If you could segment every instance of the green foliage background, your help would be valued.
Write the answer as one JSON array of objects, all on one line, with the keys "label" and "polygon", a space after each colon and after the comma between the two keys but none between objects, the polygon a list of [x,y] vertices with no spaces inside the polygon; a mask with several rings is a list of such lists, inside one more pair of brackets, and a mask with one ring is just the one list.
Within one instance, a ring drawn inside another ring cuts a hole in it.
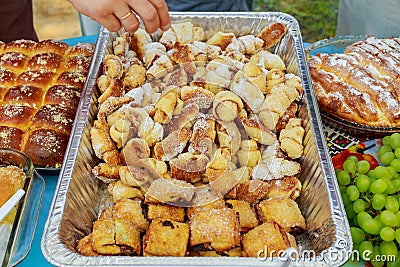
[{"label": "green foliage background", "polygon": [[312,0],[254,0],[253,5],[253,11],[277,11],[289,14],[296,18],[299,23],[302,36],[305,42],[313,42],[330,37],[335,36],[336,29],[337,15],[339,0],[322,0],[320,1]]}]

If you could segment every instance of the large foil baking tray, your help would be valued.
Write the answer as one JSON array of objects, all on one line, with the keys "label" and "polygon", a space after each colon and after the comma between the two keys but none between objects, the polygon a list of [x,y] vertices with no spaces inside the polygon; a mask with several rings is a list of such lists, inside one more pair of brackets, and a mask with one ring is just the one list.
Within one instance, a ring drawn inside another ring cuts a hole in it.
[{"label": "large foil baking tray", "polygon": [[208,31],[209,37],[219,30],[239,34],[257,34],[270,23],[277,22],[285,24],[288,29],[287,33],[272,51],[282,57],[289,71],[301,77],[305,91],[299,107],[299,116],[304,120],[305,134],[305,145],[304,156],[301,160],[302,172],[299,177],[303,185],[302,194],[298,202],[307,224],[307,232],[297,238],[301,257],[284,261],[278,258],[268,259],[264,261],[256,258],[202,257],[143,257],[109,256],[87,257],[78,254],[75,248],[78,240],[91,232],[93,223],[97,218],[104,203],[105,186],[91,174],[91,169],[99,163],[91,146],[89,131],[97,115],[96,100],[100,94],[95,84],[103,56],[111,51],[113,41],[119,33],[110,33],[103,28],[100,30],[93,62],[79,108],[70,143],[64,162],[44,231],[41,244],[42,251],[46,259],[51,263],[58,266],[201,266],[341,266],[349,257],[352,247],[348,224],[324,138],[321,121],[308,70],[300,31],[297,21],[289,14],[266,12],[257,13],[171,13],[173,22],[190,21],[201,26]]}]

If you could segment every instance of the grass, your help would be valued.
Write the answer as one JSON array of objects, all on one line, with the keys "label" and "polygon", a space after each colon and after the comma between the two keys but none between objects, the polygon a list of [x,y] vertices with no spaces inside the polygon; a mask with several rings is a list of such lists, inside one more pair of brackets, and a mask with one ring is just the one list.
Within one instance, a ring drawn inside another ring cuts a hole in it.
[{"label": "grass", "polygon": [[302,36],[305,42],[313,42],[330,37],[334,36],[336,31],[337,13],[339,0],[323,0],[319,1],[313,0],[254,0],[254,11],[278,11],[289,14],[296,18],[299,23]]}]

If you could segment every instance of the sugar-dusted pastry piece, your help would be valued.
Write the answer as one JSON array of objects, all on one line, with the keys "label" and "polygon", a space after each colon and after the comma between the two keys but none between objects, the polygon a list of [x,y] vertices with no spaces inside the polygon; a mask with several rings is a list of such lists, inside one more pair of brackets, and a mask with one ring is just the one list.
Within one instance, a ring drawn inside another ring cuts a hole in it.
[{"label": "sugar-dusted pastry piece", "polygon": [[117,180],[108,184],[107,190],[112,196],[114,202],[116,202],[122,199],[145,200],[144,199],[144,194],[142,190],[140,188],[131,186],[124,184],[121,180]]},{"label": "sugar-dusted pastry piece", "polygon": [[180,42],[178,43],[185,44],[192,43],[195,41],[202,41],[204,38],[204,30],[200,27],[195,26],[190,22],[182,22],[180,23],[173,23],[169,29],[163,33],[159,41],[161,43],[165,45],[169,50],[173,47],[175,43]]},{"label": "sugar-dusted pastry piece", "polygon": [[290,177],[285,177],[281,179],[278,179],[266,181],[268,188],[266,196],[268,198],[290,198],[294,200],[298,198],[300,195],[302,186],[300,180],[297,178],[293,176],[288,176]]},{"label": "sugar-dusted pastry piece", "polygon": [[237,38],[233,38],[229,45],[227,46],[225,50],[226,52],[237,51],[241,53],[242,54],[247,54],[252,55],[256,53],[263,45],[263,40],[253,35],[245,35]]},{"label": "sugar-dusted pastry piece", "polygon": [[277,139],[276,135],[270,130],[265,127],[259,120],[258,118],[253,116],[254,117],[246,118],[242,118],[241,121],[248,136],[256,141],[261,144],[266,145],[270,145],[274,143]]},{"label": "sugar-dusted pastry piece", "polygon": [[304,147],[303,146],[303,139],[305,130],[302,126],[302,120],[298,118],[291,118],[288,122],[285,128],[281,130],[279,137],[280,144],[281,148],[290,158],[295,159],[301,157],[303,154]]},{"label": "sugar-dusted pastry piece", "polygon": [[278,43],[286,33],[287,29],[285,25],[281,23],[271,23],[271,24],[266,27],[266,28],[262,30],[258,36],[258,37],[264,41],[263,47],[268,48],[269,48]]},{"label": "sugar-dusted pastry piece", "polygon": [[248,202],[240,200],[235,200],[231,199],[233,200],[227,200],[226,203],[227,207],[232,209],[239,214],[239,220],[241,229],[242,228],[251,228],[249,229],[256,227],[259,223],[255,212]]},{"label": "sugar-dusted pastry piece", "polygon": [[236,37],[234,33],[225,33],[220,31],[216,33],[212,36],[212,37],[208,39],[206,43],[210,45],[219,46],[223,52],[226,48],[232,41]]},{"label": "sugar-dusted pastry piece", "polygon": [[273,221],[277,223],[287,232],[289,232],[297,229],[301,229],[305,230],[306,226],[305,221],[297,204],[294,200],[287,198],[271,198],[262,201],[256,206],[257,212],[259,217],[262,222]]},{"label": "sugar-dusted pastry piece", "polygon": [[95,154],[98,158],[103,159],[107,163],[114,166],[118,165],[120,162],[120,155],[116,148],[116,147],[109,134],[109,129],[107,125],[97,120],[94,124],[90,131],[91,140],[93,149]]},{"label": "sugar-dusted pastry piece", "polygon": [[221,91],[216,94],[213,103],[213,114],[216,119],[221,121],[230,122],[237,118],[244,108],[243,103],[239,96],[234,93],[230,91]]},{"label": "sugar-dusted pastry piece", "polygon": [[203,154],[197,154],[189,152],[181,154],[176,158],[175,158],[170,161],[171,171],[171,177],[175,178],[179,180],[183,180],[191,183],[195,183],[201,179],[201,174],[205,172],[208,161],[209,163],[209,158]]},{"label": "sugar-dusted pastry piece", "polygon": [[141,250],[140,241],[140,232],[132,226],[132,225],[129,221],[121,220],[112,220],[105,219],[101,220],[94,221],[92,237],[93,248],[97,253],[107,255],[139,255]]},{"label": "sugar-dusted pastry piece", "polygon": [[167,204],[175,206],[185,207],[190,206],[194,197],[195,191],[195,187],[191,184],[181,180],[173,179],[169,179],[159,178],[153,182],[148,189],[145,196],[145,203],[160,204]]},{"label": "sugar-dusted pastry piece", "polygon": [[104,182],[104,183],[108,183],[116,181],[120,179],[119,172],[119,166],[112,166],[106,163],[102,162],[95,166],[92,170],[92,172],[96,178]]},{"label": "sugar-dusted pastry piece", "polygon": [[96,252],[93,248],[92,243],[93,245],[93,235],[92,233],[78,240],[77,250],[81,255],[86,256],[99,256],[100,254]]},{"label": "sugar-dusted pastry piece", "polygon": [[189,234],[189,226],[187,223],[177,222],[173,220],[165,219],[154,219],[150,225],[149,229],[146,234],[144,238],[143,245],[143,252],[145,256],[173,256],[177,257],[181,256],[185,256],[187,251],[188,246]]},{"label": "sugar-dusted pastry piece", "polygon": [[290,107],[291,103],[297,98],[299,94],[295,87],[286,86],[285,84],[281,83],[273,88],[270,93],[265,97],[265,101],[262,104],[259,109],[259,117],[262,123],[270,130],[274,130],[280,118],[284,115],[286,110]]},{"label": "sugar-dusted pastry piece", "polygon": [[258,150],[257,142],[254,140],[250,139],[248,140],[244,140],[241,142],[240,149],[237,153],[238,163],[239,161],[240,166],[255,167],[261,159],[261,153],[259,149]]},{"label": "sugar-dusted pastry piece", "polygon": [[262,68],[266,70],[277,69],[282,70],[286,70],[286,66],[284,62],[280,56],[276,54],[274,54],[266,50],[261,50],[258,52],[250,58],[250,62],[252,62],[256,64]]},{"label": "sugar-dusted pastry piece", "polygon": [[156,158],[165,161],[170,161],[181,153],[185,147],[191,136],[191,130],[187,128],[182,128],[173,132],[172,132],[165,138],[160,142],[156,143],[154,147],[154,154]]},{"label": "sugar-dusted pastry piece", "polygon": [[268,258],[280,256],[279,252],[280,254],[291,245],[289,241],[288,234],[283,230],[281,226],[275,222],[265,222],[243,235],[243,239],[242,243],[244,252],[247,257],[256,257],[260,256],[260,251],[263,252],[261,255]]},{"label": "sugar-dusted pastry piece", "polygon": [[299,163],[295,161],[289,160],[284,158],[279,155],[279,146],[278,141],[268,147],[263,153],[261,162],[257,166],[253,168],[252,173],[252,178],[254,179],[267,180],[278,179],[289,176],[294,176],[301,172],[301,167]]},{"label": "sugar-dusted pastry piece", "polygon": [[226,251],[232,248],[240,246],[240,223],[235,211],[231,209],[223,207],[224,208],[208,208],[199,210],[193,213],[190,218],[190,246],[193,247],[198,245],[202,245],[209,250],[222,251]]},{"label": "sugar-dusted pastry piece", "polygon": [[169,205],[161,204],[149,204],[148,207],[147,218],[150,220],[158,219],[167,220],[173,220],[177,222],[184,222],[185,220],[185,209],[182,207],[173,206]]},{"label": "sugar-dusted pastry piece", "polygon": [[214,142],[216,134],[215,127],[215,118],[212,116],[207,114],[199,113],[199,114],[193,126],[192,135],[190,139],[190,144],[188,148],[188,152],[194,152],[208,156],[212,154],[214,147]]}]

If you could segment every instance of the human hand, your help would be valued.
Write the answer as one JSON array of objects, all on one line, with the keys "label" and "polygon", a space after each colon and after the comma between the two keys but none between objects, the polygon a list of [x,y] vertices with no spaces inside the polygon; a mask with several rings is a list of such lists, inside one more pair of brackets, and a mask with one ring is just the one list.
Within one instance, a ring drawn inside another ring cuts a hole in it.
[{"label": "human hand", "polygon": [[143,22],[147,32],[152,33],[159,29],[166,31],[170,25],[170,19],[167,5],[164,0],[69,0],[76,10],[98,22],[110,31],[114,32],[119,30],[123,26],[127,32],[134,33],[139,26],[138,16]]}]

